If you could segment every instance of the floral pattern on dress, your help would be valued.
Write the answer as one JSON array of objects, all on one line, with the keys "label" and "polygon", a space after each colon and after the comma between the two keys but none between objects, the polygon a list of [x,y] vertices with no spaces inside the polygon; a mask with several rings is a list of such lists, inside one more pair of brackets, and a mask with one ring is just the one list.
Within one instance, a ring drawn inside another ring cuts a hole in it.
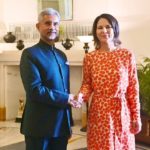
[{"label": "floral pattern on dress", "polygon": [[93,93],[92,98],[89,109],[88,118],[88,125],[87,136],[88,150],[135,150],[135,139],[134,134],[130,132],[130,121],[140,121],[140,114],[139,91],[139,86],[137,76],[136,65],[134,56],[129,50],[125,49],[119,49],[114,51],[108,52],[101,52],[98,50],[93,51],[87,54],[84,59],[83,72],[83,80],[80,92],[83,93],[85,102],[89,100],[91,94]]}]

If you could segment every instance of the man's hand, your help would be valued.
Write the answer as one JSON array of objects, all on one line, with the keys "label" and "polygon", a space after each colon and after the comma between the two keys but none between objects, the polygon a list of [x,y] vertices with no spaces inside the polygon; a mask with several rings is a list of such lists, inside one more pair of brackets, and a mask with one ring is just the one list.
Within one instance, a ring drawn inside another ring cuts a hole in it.
[{"label": "man's hand", "polygon": [[83,95],[84,94],[80,93],[77,95],[70,94],[69,97],[68,103],[73,107],[76,108],[80,108],[82,106],[83,98],[82,99]]},{"label": "man's hand", "polygon": [[77,100],[77,96],[72,95],[74,94],[69,94],[69,98],[68,102],[72,107],[76,108],[80,108],[81,106],[81,105]]}]

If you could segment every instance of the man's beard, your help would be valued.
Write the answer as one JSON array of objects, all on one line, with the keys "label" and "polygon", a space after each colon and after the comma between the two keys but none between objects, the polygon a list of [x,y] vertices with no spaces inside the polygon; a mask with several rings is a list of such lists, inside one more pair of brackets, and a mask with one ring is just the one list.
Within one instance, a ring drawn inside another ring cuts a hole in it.
[{"label": "man's beard", "polygon": [[[55,41],[55,42],[59,41],[59,35],[56,31],[55,36],[54,38],[50,36],[54,36],[55,35],[50,35],[49,38],[50,41]],[[53,34],[55,33],[50,33]]]},{"label": "man's beard", "polygon": [[59,41],[59,35],[57,33],[56,39],[55,37],[54,41],[57,42]]}]

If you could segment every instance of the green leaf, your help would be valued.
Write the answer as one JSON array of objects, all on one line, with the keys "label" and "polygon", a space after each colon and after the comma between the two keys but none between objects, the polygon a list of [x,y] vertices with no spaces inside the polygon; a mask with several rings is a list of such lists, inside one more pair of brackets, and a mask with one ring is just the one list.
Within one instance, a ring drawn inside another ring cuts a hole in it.
[{"label": "green leaf", "polygon": [[136,65],[138,66],[138,71],[137,69],[139,82],[140,92],[140,96],[142,105],[142,109],[149,115],[150,115],[150,59],[149,57],[145,57],[143,63],[144,64],[140,64]]}]

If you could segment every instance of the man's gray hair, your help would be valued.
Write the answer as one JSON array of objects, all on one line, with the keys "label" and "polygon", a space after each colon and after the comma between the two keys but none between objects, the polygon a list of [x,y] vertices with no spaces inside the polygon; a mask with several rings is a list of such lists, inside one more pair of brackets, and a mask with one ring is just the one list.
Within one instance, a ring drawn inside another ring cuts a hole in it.
[{"label": "man's gray hair", "polygon": [[58,11],[52,8],[47,8],[43,10],[42,10],[39,15],[38,18],[39,23],[43,18],[45,15],[56,15],[59,19],[60,22],[60,15]]}]

